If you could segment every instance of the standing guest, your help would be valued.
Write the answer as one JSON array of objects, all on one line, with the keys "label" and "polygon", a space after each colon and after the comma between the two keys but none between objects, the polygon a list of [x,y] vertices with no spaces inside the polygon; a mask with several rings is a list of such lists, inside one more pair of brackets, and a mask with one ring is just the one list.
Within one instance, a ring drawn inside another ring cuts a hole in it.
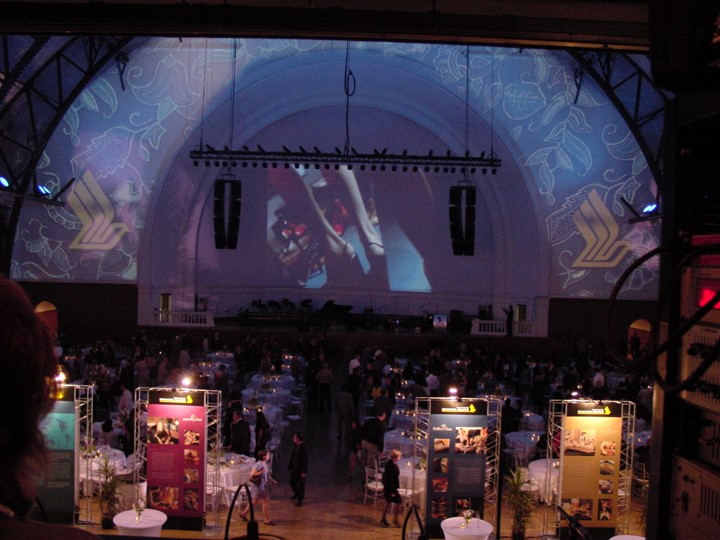
[{"label": "standing guest", "polygon": [[143,354],[135,361],[135,387],[150,387],[150,374],[145,354]]},{"label": "standing guest", "polygon": [[359,409],[359,405],[360,397],[362,390],[362,377],[361,373],[362,369],[359,365],[353,369],[353,372],[347,377],[347,381],[348,388],[353,397],[353,404],[356,411],[360,410]]},{"label": "standing guest", "polygon": [[[272,478],[270,468],[268,462],[270,453],[266,450],[261,450],[258,455],[258,461],[255,463],[248,479],[250,494],[252,501],[254,507],[261,506],[263,511],[264,523],[271,526],[276,524],[269,519],[269,492],[267,488],[268,482],[277,483],[276,479]],[[246,508],[239,514],[243,520],[247,521],[247,514],[250,508],[249,503]]]},{"label": "standing guest", "polygon": [[392,401],[388,395],[388,389],[383,387],[380,390],[380,395],[374,398],[373,403],[374,410],[374,414],[377,416],[380,412],[384,412],[386,416],[385,427],[387,429],[387,424],[393,409]]},{"label": "standing guest", "polygon": [[107,446],[113,448],[117,448],[117,433],[115,432],[113,424],[111,418],[106,418],[101,427],[101,429],[98,435],[97,446]]},{"label": "standing guest", "polygon": [[257,460],[258,459],[259,451],[267,449],[267,445],[270,441],[272,436],[271,433],[271,427],[263,412],[261,410],[256,412],[255,435],[255,449],[254,453]]},{"label": "standing guest", "polygon": [[358,354],[357,352],[349,362],[348,365],[348,375],[354,373],[355,369],[361,367],[360,356],[359,352]]},{"label": "standing guest", "polygon": [[192,359],[189,352],[187,344],[181,343],[180,347],[180,351],[178,359],[178,365],[181,371],[185,371],[191,368],[192,363]]},{"label": "standing guest", "polygon": [[402,452],[394,448],[390,453],[390,459],[386,464],[382,476],[383,492],[386,503],[383,512],[381,520],[381,525],[385,527],[389,527],[391,523],[388,523],[386,517],[388,512],[392,506],[393,526],[400,527],[399,514],[402,501],[399,491],[400,485],[399,480],[400,472],[397,464]]},{"label": "standing guest", "polygon": [[503,310],[506,316],[506,337],[513,337],[514,312],[513,305],[509,305],[507,309],[503,308]]},{"label": "standing guest", "polygon": [[157,384],[162,386],[167,384],[170,382],[170,378],[171,366],[168,358],[166,354],[161,354],[161,359],[158,365],[157,370]]},{"label": "standing guest", "polygon": [[97,536],[81,529],[32,521],[27,517],[35,501],[38,482],[48,471],[48,456],[44,438],[38,424],[50,411],[54,405],[55,383],[58,367],[49,333],[35,314],[26,294],[20,286],[0,275],[0,365],[3,375],[0,385],[0,428],[5,434],[0,449],[0,539],[43,540],[49,538],[57,540],[98,540]]},{"label": "standing guest", "polygon": [[378,416],[372,417],[365,421],[362,427],[361,436],[361,461],[363,466],[372,467],[377,467],[377,457],[378,453],[383,451],[384,447],[384,437],[385,431],[384,422],[386,417],[383,411]]},{"label": "standing guest", "polygon": [[322,367],[315,377],[318,384],[318,405],[321,412],[326,404],[328,412],[332,412],[331,397],[331,385],[334,379],[334,376],[327,362],[323,362]]},{"label": "standing guest", "polygon": [[129,412],[133,407],[133,397],[127,385],[123,383],[121,386],[121,394],[118,403],[118,410],[121,414],[125,414]]},{"label": "standing guest", "polygon": [[425,381],[426,394],[430,397],[438,397],[439,395],[440,380],[434,370],[428,370]]},{"label": "standing guest", "polygon": [[250,454],[250,446],[251,438],[250,425],[244,418],[241,411],[236,408],[232,411],[233,417],[233,421],[230,428],[230,448],[234,453],[249,456]]},{"label": "standing guest", "polygon": [[501,431],[503,435],[509,433],[519,431],[520,418],[517,413],[517,409],[512,406],[512,402],[510,398],[506,396],[501,412]]},{"label": "standing guest", "polygon": [[322,366],[316,354],[312,354],[305,369],[305,383],[307,394],[307,406],[308,410],[314,411],[318,409],[318,382],[316,378]]},{"label": "standing guest", "polygon": [[335,394],[335,406],[337,425],[337,439],[342,441],[343,435],[349,435],[351,422],[355,415],[353,397],[348,388],[347,384],[343,384],[341,390]]},{"label": "standing guest", "polygon": [[348,480],[352,481],[353,479],[355,470],[361,459],[361,454],[362,432],[360,423],[357,418],[353,418],[351,423],[350,434],[350,449],[348,465]]},{"label": "standing guest", "polygon": [[293,436],[293,449],[288,467],[290,474],[290,482],[293,493],[292,499],[297,501],[295,506],[302,507],[305,494],[305,483],[308,467],[308,460],[307,451],[304,442],[302,432],[298,431]]},{"label": "standing guest", "polygon": [[121,446],[121,448],[126,457],[134,453],[135,437],[134,439],[135,431],[135,409],[131,409],[127,417],[121,426],[121,432],[118,438],[118,442]]},{"label": "standing guest", "polygon": [[213,386],[215,390],[220,390],[222,393],[222,400],[228,400],[230,396],[230,392],[229,379],[225,372],[226,368],[225,364],[220,364],[217,370],[214,374]]}]

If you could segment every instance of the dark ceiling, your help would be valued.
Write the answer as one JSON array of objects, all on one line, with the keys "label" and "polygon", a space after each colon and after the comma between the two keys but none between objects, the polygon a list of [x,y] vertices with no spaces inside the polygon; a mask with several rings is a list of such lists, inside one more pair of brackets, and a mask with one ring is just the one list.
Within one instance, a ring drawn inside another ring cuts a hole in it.
[{"label": "dark ceiling", "polygon": [[31,0],[17,1],[1,0],[3,16],[0,20],[0,33],[26,34],[43,33],[162,35],[221,35],[319,37],[346,39],[460,42],[490,42],[500,44],[553,47],[586,47],[640,52],[649,50],[648,0],[374,0],[274,0],[137,1],[127,0],[44,2]]}]

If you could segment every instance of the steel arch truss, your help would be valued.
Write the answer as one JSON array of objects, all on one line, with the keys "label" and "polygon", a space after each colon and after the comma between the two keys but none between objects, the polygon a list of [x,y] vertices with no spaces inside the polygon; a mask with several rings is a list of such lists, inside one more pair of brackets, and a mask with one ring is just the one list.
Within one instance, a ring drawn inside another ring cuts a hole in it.
[{"label": "steel arch truss", "polygon": [[[132,41],[132,37],[92,36],[78,36],[66,38],[50,38],[38,37],[29,43],[26,38],[20,42],[10,37],[3,38],[0,54],[0,64],[2,77],[0,91],[0,172],[10,183],[10,196],[14,197],[10,214],[0,245],[0,271],[9,272],[13,238],[24,199],[27,195],[34,177],[36,166],[52,134],[70,106],[83,90],[111,60],[117,60],[121,76],[128,59],[123,50]],[[24,80],[23,73],[40,58],[43,47],[58,43],[58,39],[62,39],[57,49]]]},{"label": "steel arch truss", "polygon": [[578,98],[584,76],[589,74],[612,102],[628,125],[646,159],[652,174],[659,186],[663,176],[663,149],[664,113],[669,97],[655,85],[650,76],[627,54],[614,52],[588,51],[573,51],[569,53],[579,65],[575,76]]}]

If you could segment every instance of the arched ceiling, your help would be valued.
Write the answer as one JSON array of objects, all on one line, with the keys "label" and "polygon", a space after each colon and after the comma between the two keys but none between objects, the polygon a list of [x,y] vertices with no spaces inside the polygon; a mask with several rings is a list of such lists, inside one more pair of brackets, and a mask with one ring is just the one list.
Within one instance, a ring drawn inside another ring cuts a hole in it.
[{"label": "arched ceiling", "polygon": [[[590,73],[593,61],[586,56],[594,54],[599,66],[604,53],[587,51],[600,45],[621,50],[643,50],[647,45],[644,19],[646,8],[642,2],[617,2],[592,25],[593,30],[574,34],[575,40],[567,41],[571,34],[564,31],[563,21],[578,19],[599,7],[593,3],[577,1],[565,6],[565,19],[551,19],[546,16],[561,6],[545,2],[547,9],[541,12],[530,8],[532,2],[524,3],[526,17],[507,12],[503,2],[472,2],[476,9],[480,4],[489,11],[468,13],[469,4],[460,2],[432,3],[431,10],[403,13],[408,25],[393,25],[399,11],[387,11],[377,34],[398,39],[406,31],[423,33],[426,44],[357,44],[362,59],[355,66],[362,82],[373,79],[369,87],[377,92],[356,95],[353,99],[354,110],[374,111],[382,100],[384,114],[398,114],[397,126],[409,120],[406,132],[412,141],[414,130],[426,130],[424,142],[436,137],[435,143],[457,153],[463,152],[462,127],[457,121],[463,117],[463,69],[458,54],[463,48],[430,44],[429,42],[447,40],[450,33],[456,32],[453,41],[543,43],[555,46],[568,45],[584,48],[576,68],[562,55],[528,51],[523,48],[507,49],[480,47],[476,56],[474,91],[470,121],[476,126],[492,126],[471,142],[479,147],[487,147],[486,133],[493,132],[493,110],[514,122],[497,131],[497,145],[503,149],[507,166],[517,168],[512,174],[524,187],[517,189],[508,181],[499,189],[480,185],[481,211],[491,220],[486,223],[480,217],[478,226],[488,237],[487,252],[494,264],[476,275],[481,281],[471,286],[485,296],[497,295],[507,297],[521,290],[524,296],[559,294],[575,296],[592,295],[596,285],[586,288],[581,284],[590,273],[600,277],[601,282],[612,283],[614,271],[572,268],[572,259],[582,255],[580,248],[567,251],[563,246],[573,235],[573,213],[581,210],[583,204],[591,204],[594,212],[605,209],[622,220],[625,209],[618,206],[618,196],[633,199],[636,193],[654,194],[654,181],[643,170],[647,163],[639,158],[637,133],[626,115],[621,121],[628,122],[630,130],[611,121],[612,129],[601,135],[603,152],[619,163],[635,163],[624,173],[612,167],[595,171],[596,181],[568,192],[556,190],[555,183],[568,172],[585,175],[592,165],[584,156],[583,142],[578,146],[570,133],[560,142],[551,140],[560,132],[546,132],[550,145],[522,148],[524,133],[540,128],[551,129],[558,110],[558,85],[574,89],[574,95],[565,90],[561,105],[571,111],[600,106],[602,92],[620,95],[614,106],[625,103],[632,112],[634,103],[651,101],[655,107],[662,107],[662,96],[657,94],[639,101],[639,93],[627,92],[625,87],[613,88],[613,77],[594,77],[592,83],[583,79],[582,72]],[[78,259],[62,246],[78,241],[78,236],[71,232],[66,240],[45,231],[49,225],[62,223],[66,231],[84,231],[83,219],[78,220],[77,209],[47,208],[38,216],[36,210],[27,214],[14,239],[22,253],[32,253],[39,259],[28,267],[14,266],[15,277],[22,279],[67,279],[75,272],[75,280],[135,280],[140,269],[141,280],[151,286],[176,282],[188,299],[205,286],[197,277],[202,273],[212,273],[213,266],[223,267],[223,254],[211,253],[205,257],[198,257],[199,235],[211,234],[206,225],[211,202],[208,198],[215,175],[214,171],[200,171],[205,180],[198,182],[198,171],[188,170],[187,150],[202,141],[203,129],[225,132],[224,120],[227,116],[229,105],[237,102],[222,96],[229,92],[228,73],[229,60],[227,42],[210,46],[209,59],[207,41],[195,39],[193,45],[183,46],[190,38],[176,40],[149,40],[136,38],[130,45],[119,45],[115,55],[105,60],[106,67],[104,74],[87,87],[77,86],[77,98],[68,103],[62,127],[62,136],[41,140],[52,143],[46,152],[36,157],[36,167],[57,192],[69,177],[78,176],[79,187],[87,190],[93,183],[81,176],[91,169],[100,186],[105,176],[123,180],[117,184],[109,184],[101,189],[114,207],[113,213],[126,224],[117,226],[130,242],[124,248],[95,255],[86,252]],[[324,53],[311,39],[306,42],[282,39],[242,40],[253,45],[247,50],[250,60],[241,66],[236,82],[243,123],[234,133],[235,142],[271,145],[278,141],[303,141],[317,119],[319,110],[330,111],[336,118],[343,110],[343,94],[328,89],[337,87],[336,75],[342,70],[343,55],[332,51],[338,47],[330,44]],[[218,13],[237,15],[242,12],[243,28],[255,28],[255,34],[293,32],[301,35],[320,19],[327,21],[333,16],[337,22],[335,34],[350,35],[349,14],[356,17],[353,33],[360,35],[370,30],[370,24],[365,28],[362,22],[378,13],[364,6],[351,12],[339,11],[337,6],[328,5],[318,9],[304,5],[290,8],[264,5],[247,9],[212,6],[213,2],[204,2],[194,6],[174,5],[179,17],[164,19],[178,22],[179,26],[160,25],[158,33],[170,33],[179,28],[191,33],[185,22],[188,13],[205,13],[208,17],[196,26],[195,33],[220,34],[229,29],[228,18],[218,17]],[[41,17],[34,22],[41,33],[34,37],[14,35],[3,36],[4,85],[0,87],[4,101],[0,103],[0,129],[9,123],[8,106],[24,88],[24,84],[48,59],[59,58],[70,38],[46,37],[41,32],[62,27],[78,29],[95,21],[95,6],[84,5],[90,8],[82,22],[65,14],[56,19]],[[190,247],[192,252],[167,253],[183,271],[168,277],[162,266],[138,268],[138,249],[145,250],[148,258],[173,234],[177,237],[167,245]],[[86,131],[97,121],[88,122],[87,114],[112,117],[124,107],[152,109],[154,127],[136,125],[132,117],[141,118],[142,114],[129,113],[130,124],[91,128],[102,130],[96,133]],[[508,255],[514,251],[531,255],[534,260],[546,258],[555,261],[530,269],[530,283],[523,282],[526,277],[507,273],[507,268],[528,267]],[[179,194],[191,195],[194,200],[187,208],[189,221],[162,222],[169,209]],[[513,213],[512,198],[526,191],[529,198],[523,205],[534,209],[525,216],[529,221],[523,225]],[[122,167],[103,168],[102,161],[108,159],[108,151],[120,156],[125,152],[137,152],[141,161],[136,164],[121,158]],[[633,250],[646,248],[653,238],[635,226],[628,237]],[[118,34],[130,32],[122,12],[107,4],[104,14],[117,23]],[[138,235],[147,224],[161,225],[158,230],[171,231],[141,242]],[[512,56],[525,57],[529,68],[510,68],[503,76],[502,65]],[[629,287],[639,292],[655,279],[649,276],[641,277]],[[243,223],[252,215],[256,224],[266,217],[246,206],[243,210]],[[442,200],[437,209],[437,219],[445,229],[446,202]],[[272,13],[277,16],[272,24],[260,25],[259,13]],[[343,142],[336,135],[318,139],[318,143],[329,149],[333,141]],[[523,231],[540,230],[540,236],[513,233],[513,224]],[[153,66],[142,59],[153,55],[166,58]],[[272,107],[262,112],[274,90],[295,90],[280,92],[272,101]],[[134,105],[124,105],[126,91],[132,93],[137,101]],[[30,113],[25,132],[32,133],[36,121]],[[31,21],[19,15],[13,18],[22,28]],[[86,57],[96,49],[88,46],[75,52]],[[169,55],[162,50],[174,41],[175,52]],[[569,118],[582,132],[584,120]],[[245,275],[251,281],[269,274],[260,267],[261,276]],[[291,119],[298,120],[303,127],[294,137],[295,125]],[[280,74],[284,77],[269,87],[266,82]],[[292,25],[287,18],[288,13],[295,13],[297,25]],[[216,88],[215,95],[206,94],[209,81]],[[70,152],[57,150],[69,144],[78,148]],[[214,117],[215,128],[201,126]],[[409,69],[403,65],[409,58],[416,66]],[[513,31],[506,24],[510,19],[518,25]],[[557,163],[561,151],[569,161]],[[177,186],[186,184],[188,189],[174,192]],[[71,167],[57,166],[65,158]],[[18,259],[20,266],[29,261],[23,256]],[[448,69],[443,75],[443,66],[438,64],[439,57]],[[403,290],[402,285],[391,285],[391,290]],[[440,81],[428,85],[428,81],[440,76]],[[538,208],[549,203],[555,210]],[[600,199],[587,199],[594,191]],[[90,37],[81,43],[91,44],[95,41]],[[442,60],[444,56],[456,56],[455,60]],[[86,272],[82,278],[77,272],[84,267]],[[447,284],[440,289],[454,293]],[[606,130],[599,124],[590,130]],[[609,167],[600,157],[599,166]],[[494,50],[491,60],[487,60],[489,50]],[[552,151],[552,160],[547,160],[547,151]],[[106,232],[110,236],[114,227],[110,225]],[[482,237],[479,241],[481,253],[484,249]],[[374,49],[386,51],[378,55],[373,53]],[[153,21],[152,12],[144,21]],[[30,176],[24,175],[27,189]],[[253,250],[265,247],[254,243]],[[607,176],[611,169],[619,174]],[[144,70],[153,67],[154,75]],[[577,30],[591,26],[576,25]],[[325,28],[321,25],[317,31],[321,34]],[[413,96],[406,100],[404,91]],[[91,268],[92,276],[88,277],[87,268]],[[149,193],[158,194],[155,198],[148,197]],[[546,156],[538,161],[539,152]],[[50,5],[47,14],[56,9]],[[519,32],[527,37],[520,40]],[[95,31],[103,26],[98,22]],[[652,158],[652,151],[644,154]],[[75,194],[75,187],[67,192]],[[524,69],[531,79],[522,74]],[[441,250],[435,254],[447,255]],[[542,120],[543,116],[553,120]]]}]

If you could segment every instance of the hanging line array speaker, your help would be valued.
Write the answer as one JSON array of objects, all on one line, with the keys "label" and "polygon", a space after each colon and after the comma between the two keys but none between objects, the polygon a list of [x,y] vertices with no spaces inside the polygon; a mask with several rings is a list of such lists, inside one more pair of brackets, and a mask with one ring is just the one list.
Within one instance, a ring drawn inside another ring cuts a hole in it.
[{"label": "hanging line array speaker", "polygon": [[457,256],[474,256],[475,235],[476,199],[476,190],[475,186],[458,185],[450,187],[449,198],[449,212],[450,232],[453,254]]},{"label": "hanging line array speaker", "polygon": [[240,221],[242,187],[240,181],[216,180],[214,186],[214,227],[215,245],[216,249],[236,249],[238,240]]}]

